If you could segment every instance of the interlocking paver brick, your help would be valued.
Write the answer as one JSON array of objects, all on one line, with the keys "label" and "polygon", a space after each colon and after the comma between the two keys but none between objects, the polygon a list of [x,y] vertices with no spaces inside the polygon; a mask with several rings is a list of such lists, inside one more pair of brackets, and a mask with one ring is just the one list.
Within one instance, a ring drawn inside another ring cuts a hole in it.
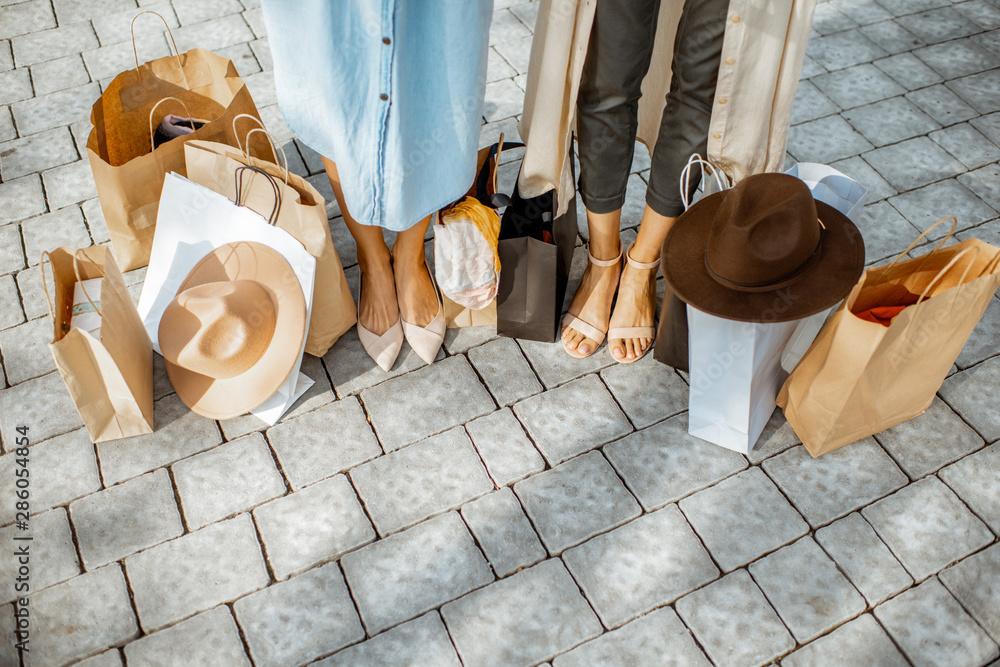
[{"label": "interlocking paver brick", "polygon": [[[977,117],[977,112],[963,101],[949,89],[942,85],[937,85],[907,93],[905,97],[938,122],[945,126],[962,121]],[[948,136],[950,128],[931,133],[929,136],[959,158],[965,163],[966,150],[953,150],[937,137]],[[961,148],[974,150],[975,146],[970,145]]]},{"label": "interlocking paver brick", "polygon": [[829,3],[822,3],[817,6],[814,12],[812,28],[817,33],[821,35],[825,35],[858,27],[858,23],[852,18]]},{"label": "interlocking paver brick", "polygon": [[945,401],[990,443],[1000,438],[1000,413],[996,409],[993,392],[1000,381],[1000,359],[993,358],[969,369],[955,374],[946,380],[939,391]]},{"label": "interlocking paver brick", "polygon": [[[131,41],[131,32],[132,22],[138,13],[133,7],[124,11],[116,12],[105,11],[95,16],[90,17],[93,26],[101,45],[107,45]],[[164,30],[164,22],[155,17],[146,15],[139,18],[134,24],[134,30],[138,45],[142,45],[143,41],[139,38],[162,34]],[[179,24],[170,3],[143,0],[142,10],[155,12],[160,15],[171,29],[177,28]]]},{"label": "interlocking paver brick", "polygon": [[444,606],[441,613],[464,664],[469,665],[502,664],[537,664],[600,634],[600,623],[559,559],[549,559],[535,566]]},{"label": "interlocking paver brick", "polygon": [[[888,53],[895,54],[906,52],[923,45],[923,40],[908,31],[892,19],[864,26],[859,30],[867,37]],[[870,6],[876,3],[869,3]]]},{"label": "interlocking paver brick", "polygon": [[995,641],[1000,641],[1000,545],[996,544],[943,571],[939,576],[940,581],[944,584],[960,603]]},{"label": "interlocking paver brick", "polygon": [[795,126],[790,130],[788,140],[788,152],[800,160],[827,163],[860,154],[871,149],[873,145],[856,131],[840,116],[833,115]]},{"label": "interlocking paver brick", "polygon": [[[581,360],[567,355],[561,343],[545,343],[536,341],[518,340],[520,346],[535,372],[547,390],[615,363],[606,350],[601,350]],[[571,293],[574,287],[570,285],[566,292]]]},{"label": "interlocking paver brick", "polygon": [[525,515],[517,499],[509,488],[505,488],[466,504],[460,512],[481,547],[498,577],[505,577],[523,568],[531,566],[546,557],[546,552]]},{"label": "interlocking paver brick", "polygon": [[141,638],[127,645],[124,650],[130,664],[161,665],[165,667],[185,667],[189,665],[211,665],[239,667],[247,667],[251,664],[245,652],[236,623],[228,607],[220,605],[171,627]]},{"label": "interlocking paver brick", "polygon": [[680,616],[713,662],[720,667],[764,665],[795,646],[795,641],[745,569],[740,569],[680,599],[675,606]]},{"label": "interlocking paver brick", "polygon": [[867,522],[858,513],[853,513],[815,532],[817,542],[832,558],[871,605],[875,605],[891,597],[912,585],[912,579]]},{"label": "interlocking paver brick", "polygon": [[97,38],[89,22],[66,23],[60,19],[61,27],[31,33],[15,37],[11,40],[15,63],[22,67],[79,53],[97,47]]},{"label": "interlocking paver brick", "polygon": [[827,69],[832,70],[841,69],[873,60],[887,54],[885,51],[858,30],[855,29],[809,40],[807,53]]},{"label": "interlocking paver brick", "polygon": [[5,38],[44,30],[56,27],[55,17],[50,3],[45,0],[34,0],[15,4],[4,3],[8,5],[0,8],[0,23],[3,27],[0,33]]},{"label": "interlocking paver brick", "polygon": [[499,338],[484,345],[470,349],[467,356],[484,381],[491,394],[500,406],[509,406],[524,398],[542,392],[543,388],[514,340],[510,338]]},{"label": "interlocking paver brick", "polygon": [[810,81],[802,81],[797,88],[791,119],[791,123],[796,124],[817,119],[838,112],[840,109]]},{"label": "interlocking paver brick", "polygon": [[392,626],[415,617],[446,602],[491,582],[494,578],[487,563],[458,514],[450,512],[376,542],[344,556],[341,561],[349,585],[367,631],[372,635]]},{"label": "interlocking paver brick", "polygon": [[876,3],[867,2],[866,0],[831,0],[830,4],[838,9],[842,12],[847,14],[858,23],[862,25],[867,25],[890,19],[894,16],[880,5]]},{"label": "interlocking paver brick", "polygon": [[491,477],[498,487],[510,485],[545,468],[545,462],[526,435],[510,408],[505,408],[474,420],[465,425],[472,440]]},{"label": "interlocking paver brick", "polygon": [[853,157],[845,160],[837,161],[830,165],[862,184],[869,190],[864,201],[868,203],[876,202],[897,193],[897,191],[869,165],[860,157]]},{"label": "interlocking paver brick", "polygon": [[863,509],[862,513],[914,578],[920,581],[991,542],[994,538],[988,528],[972,514],[954,493],[935,477],[927,477],[911,484],[892,495]]},{"label": "interlocking paver brick", "polygon": [[669,608],[660,608],[553,659],[553,667],[588,667],[592,665],[628,664],[632,665],[655,664],[677,667],[685,666],[706,667],[710,664],[674,611]]},{"label": "interlocking paver brick", "polygon": [[[178,47],[182,52],[195,48],[203,48],[213,51],[217,51],[236,44],[248,42],[256,38],[241,15],[236,14],[211,20],[185,26],[173,31]],[[271,124],[266,122],[266,126],[270,129]]]},{"label": "interlocking paver brick", "polygon": [[873,62],[874,65],[905,88],[912,91],[944,81],[942,76],[927,66],[912,54],[907,52],[895,55]]},{"label": "interlocking paver brick", "polygon": [[[25,321],[25,317],[20,305],[18,297],[18,291],[14,280],[12,276],[0,276],[0,329],[4,329],[12,327]],[[0,405],[3,401],[2,396],[0,393]],[[4,421],[0,419],[0,425]]]},{"label": "interlocking paver brick", "polygon": [[10,225],[0,228],[0,274],[11,274],[26,268],[26,262],[19,225]]},{"label": "interlocking paver brick", "polygon": [[681,414],[650,427],[633,433],[604,447],[605,455],[646,511],[651,511],[711,485],[747,467],[746,459],[739,453],[722,448],[688,434],[688,419],[686,414]]},{"label": "interlocking paver brick", "polygon": [[[87,0],[53,0],[56,15],[60,25],[84,21],[88,21],[95,12],[94,3]],[[99,13],[110,12],[118,12],[133,8],[134,0],[100,0]]]},{"label": "interlocking paver brick", "polygon": [[168,473],[163,468],[73,502],[70,508],[80,550],[86,569],[92,570],[136,552],[179,536],[184,532]]},{"label": "interlocking paver brick", "polygon": [[[129,40],[83,51],[82,56],[93,79],[105,85],[112,79],[121,73],[135,68],[135,53],[132,48],[131,40]],[[164,34],[155,34],[136,39],[139,62],[142,63],[169,56],[172,52]]]},{"label": "interlocking paver brick", "polygon": [[96,83],[88,83],[81,86],[18,102],[12,105],[12,110],[20,135],[25,136],[65,126],[88,114],[93,103],[100,95],[100,86]]},{"label": "interlocking paver brick", "polygon": [[866,62],[865,64],[817,76],[811,82],[840,108],[849,109],[903,94],[905,89],[872,65]]},{"label": "interlocking paver brick", "polygon": [[918,586],[877,607],[874,614],[911,662],[919,667],[948,664],[975,665],[987,664],[998,656],[998,647],[976,622],[969,616],[936,578],[931,578]]},{"label": "interlocking paver brick", "polygon": [[639,505],[622,483],[607,460],[598,452],[591,452],[515,484],[514,489],[550,554],[554,555],[595,535],[623,524],[641,513]]},{"label": "interlocking paver brick", "polygon": [[[51,373],[0,391],[0,431],[6,452],[13,451],[18,437],[17,426],[28,425],[31,442],[38,443],[54,436],[63,434],[83,426],[82,420],[64,385],[60,373]],[[7,278],[0,278],[0,304],[3,304],[2,285]]]},{"label": "interlocking paver brick", "polygon": [[235,602],[234,609],[255,664],[264,667],[280,667],[308,662],[364,638],[365,634],[339,567],[336,563],[330,563],[245,597]]},{"label": "interlocking paver brick", "polygon": [[895,97],[846,111],[841,114],[850,124],[875,146],[883,146],[928,133],[940,128],[939,124],[903,97]]},{"label": "interlocking paver brick", "polygon": [[31,600],[32,635],[31,659],[41,665],[61,664],[97,653],[106,647],[123,643],[137,636],[139,632],[131,606],[124,576],[120,565],[112,564],[32,595]]},{"label": "interlocking paver brick", "polygon": [[974,171],[963,174],[957,178],[960,182],[995,209],[1000,208],[1000,165],[990,164]]},{"label": "interlocking paver brick", "polygon": [[[76,431],[32,445],[30,450],[30,474],[45,482],[31,487],[31,512],[39,513],[58,505],[62,505],[100,489],[101,482],[93,446],[84,429]],[[16,452],[0,457],[0,482],[5,488],[14,489],[17,469]],[[0,525],[6,525],[15,521],[15,508],[13,504],[0,505]]]},{"label": "interlocking paver brick", "polygon": [[[32,513],[29,524],[31,533],[26,533],[14,524],[0,530],[0,538],[8,547],[8,556],[0,561],[0,576],[4,582],[0,602],[7,603],[23,597],[27,594],[22,585],[27,580],[32,594],[74,577],[81,571],[66,510],[61,507],[38,514]],[[26,564],[29,570],[27,579],[20,577],[25,574],[20,568]],[[32,541],[15,541],[28,534]],[[27,549],[27,562],[22,562],[23,549]],[[10,493],[13,505],[14,492],[12,486]]]},{"label": "interlocking paver brick", "polygon": [[1000,533],[1000,443],[996,443],[941,470],[939,476],[980,518],[992,528],[995,533]]},{"label": "interlocking paver brick", "polygon": [[238,0],[174,0],[172,4],[177,17],[182,25],[187,25],[220,18],[220,17],[243,12],[244,8]]},{"label": "interlocking paver brick", "polygon": [[528,69],[531,41],[531,37],[522,37],[521,39],[506,41],[495,45],[495,49],[504,59],[509,64],[513,67],[520,73],[527,73]]},{"label": "interlocking paver brick", "polygon": [[934,401],[924,414],[877,434],[876,438],[909,476],[916,479],[937,470],[943,466],[953,462],[984,446],[983,439],[960,418],[939,398],[935,397]]},{"label": "interlocking paver brick", "polygon": [[99,201],[96,199],[92,199],[81,204],[81,205],[90,235],[95,244],[101,245],[109,243],[110,237]]},{"label": "interlocking paver brick", "polygon": [[4,181],[72,162],[78,159],[77,151],[71,134],[67,128],[57,128],[52,130],[26,137],[16,139],[0,144],[0,153],[5,157],[2,169]]},{"label": "interlocking paver brick", "polygon": [[193,530],[245,510],[282,495],[286,490],[284,482],[275,465],[269,449],[260,433],[254,433],[176,463],[171,467],[187,525]]},{"label": "interlocking paver brick", "polygon": [[[958,222],[958,229],[965,229],[995,218],[998,213],[957,181],[952,178],[890,198],[889,203],[901,213],[912,225],[921,230],[926,229],[946,215],[954,215]],[[938,239],[945,235],[951,225],[943,225],[929,234],[927,238]]]},{"label": "interlocking paver brick", "polygon": [[514,407],[514,412],[523,424],[546,460],[553,465],[625,435],[633,430],[631,425],[599,378],[592,374],[518,403]]},{"label": "interlocking paver brick", "polygon": [[344,475],[338,475],[256,508],[253,513],[270,564],[276,579],[283,580],[318,563],[338,558],[344,553],[373,541],[376,535],[358,500],[352,487]]},{"label": "interlocking paver brick", "polygon": [[808,532],[808,526],[769,479],[757,468],[751,468],[682,500],[679,506],[723,571],[728,572],[797,539]]},{"label": "interlocking paver brick", "polygon": [[650,355],[632,364],[614,364],[599,374],[636,429],[641,429],[665,418],[685,411],[688,405],[687,386],[672,368],[658,362]]},{"label": "interlocking paver brick", "polygon": [[49,206],[54,210],[97,197],[97,192],[89,161],[82,160],[71,164],[62,166],[43,173],[43,177]]},{"label": "interlocking paver brick", "polygon": [[363,391],[361,396],[383,448],[388,452],[430,435],[438,433],[493,411],[496,407],[488,392],[465,357],[459,356],[446,359]]},{"label": "interlocking paver brick", "polygon": [[[982,318],[966,342],[956,362],[958,368],[965,369],[1000,353],[1000,300],[992,298]],[[997,244],[997,239],[990,236],[991,232],[995,234],[1000,225],[976,228],[959,238],[964,241],[966,237],[978,238],[993,245]]]},{"label": "interlocking paver brick", "polygon": [[124,664],[122,661],[121,655],[118,649],[109,649],[109,650],[75,664],[75,667],[120,667]]},{"label": "interlocking paver brick", "polygon": [[788,422],[781,410],[776,409],[770,417],[756,443],[747,456],[751,463],[757,464],[766,459],[799,444],[800,440],[792,427]]},{"label": "interlocking paver brick", "polygon": [[[17,133],[13,123],[13,119],[9,107],[0,107],[0,142],[6,142],[16,138]],[[2,53],[2,46],[0,46],[0,53]]]},{"label": "interlocking paver brick", "polygon": [[91,241],[81,209],[77,205],[68,207],[27,220],[21,224],[28,264],[34,266],[39,263],[42,252],[48,252],[62,246],[73,248],[83,248],[91,245]]},{"label": "interlocking paver brick", "polygon": [[879,148],[864,155],[864,159],[883,175],[888,181],[901,191],[916,188],[931,182],[954,176],[964,171],[964,167],[936,144],[925,137],[917,137],[900,143]]},{"label": "interlocking paver brick", "polygon": [[880,626],[871,615],[866,614],[841,626],[828,635],[824,636],[797,650],[782,660],[782,665],[789,667],[819,667],[823,665],[844,664],[870,664],[888,667],[905,667],[909,664]]},{"label": "interlocking paver brick", "polygon": [[492,490],[493,484],[467,434],[461,427],[447,431],[354,468],[349,474],[380,535],[387,535],[409,527],[431,516],[459,507],[465,503]]},{"label": "interlocking paver brick", "polygon": [[32,174],[11,180],[4,169],[5,182],[0,183],[0,198],[5,203],[0,209],[0,226],[24,219],[46,211],[46,198],[42,186],[41,178],[36,174]]},{"label": "interlocking paver brick", "polygon": [[943,7],[929,11],[898,18],[898,23],[928,44],[933,44],[947,41],[973,34],[982,30],[964,16],[951,7]]},{"label": "interlocking paver brick", "polygon": [[804,447],[796,447],[765,461],[761,466],[813,527],[824,525],[906,485],[908,480],[879,445],[871,437],[840,449],[813,460]]},{"label": "interlocking paver brick", "polygon": [[134,603],[144,630],[151,632],[199,612],[236,599],[268,585],[268,577],[250,516],[244,515],[220,522],[126,558],[124,562],[133,594]]},{"label": "interlocking paver brick", "polygon": [[948,87],[981,113],[991,113],[1000,108],[1000,69],[988,71],[947,82]]},{"label": "interlocking paver brick", "polygon": [[617,627],[658,606],[664,605],[718,577],[719,571],[700,542],[675,505],[671,505],[566,551],[563,556],[564,561],[606,627]]},{"label": "interlocking paver brick", "polygon": [[[327,405],[294,419],[281,422],[267,430],[266,434],[293,489],[297,489],[348,469],[371,459],[380,454],[381,450],[357,398],[350,397]],[[337,424],[335,431],[330,429],[331,424]]]},{"label": "interlocking paver brick", "polygon": [[866,609],[866,602],[854,587],[838,570],[834,562],[823,552],[812,538],[806,537],[753,563],[748,568],[755,581],[770,601],[797,641],[801,643],[808,642]]},{"label": "interlocking paver brick", "polygon": [[29,68],[20,68],[1,73],[0,74],[0,104],[8,105],[23,100],[31,99],[33,95],[30,73]]},{"label": "interlocking paver brick", "polygon": [[156,427],[152,434],[102,442],[96,445],[103,477],[106,484],[114,484],[211,448],[220,443],[222,439],[216,424],[193,413],[174,393],[154,402],[154,423]]},{"label": "interlocking paver brick", "polygon": [[968,2],[963,2],[955,5],[955,9],[969,19],[984,29],[991,30],[1000,27],[1000,10],[986,0],[972,0]]},{"label": "interlocking paver brick", "polygon": [[963,39],[940,44],[936,44],[914,51],[914,55],[947,79],[953,79],[991,69],[1000,65],[1000,58],[971,39]]},{"label": "interlocking paver brick", "polygon": [[356,665],[434,665],[438,667],[460,667],[460,662],[440,616],[437,612],[432,612],[411,621],[399,625],[366,641],[347,648],[317,663],[315,667],[352,667]]}]

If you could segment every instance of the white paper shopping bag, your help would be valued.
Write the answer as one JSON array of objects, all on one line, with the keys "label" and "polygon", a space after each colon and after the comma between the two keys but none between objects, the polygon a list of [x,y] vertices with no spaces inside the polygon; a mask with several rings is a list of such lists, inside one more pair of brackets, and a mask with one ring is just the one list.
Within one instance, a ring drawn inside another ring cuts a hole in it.
[{"label": "white paper shopping bag", "polygon": [[690,388],[689,397],[689,433],[712,443],[746,454],[752,449],[774,410],[776,396],[788,374],[781,366],[780,360],[782,351],[799,322],[767,323],[738,322],[713,316],[688,306]]},{"label": "white paper shopping bag", "polygon": [[[182,282],[194,266],[208,253],[228,243],[239,241],[256,241],[275,249],[286,259],[298,278],[307,304],[307,322],[311,311],[316,262],[300,243],[285,231],[273,226],[256,212],[236,204],[224,196],[174,173],[167,173],[157,215],[157,227],[152,244],[151,257],[138,307],[139,314],[157,351],[159,322],[166,307],[173,299]],[[295,365],[279,389],[252,413],[270,425],[274,424],[312,384],[312,380],[299,372],[305,344],[304,339]]]}]

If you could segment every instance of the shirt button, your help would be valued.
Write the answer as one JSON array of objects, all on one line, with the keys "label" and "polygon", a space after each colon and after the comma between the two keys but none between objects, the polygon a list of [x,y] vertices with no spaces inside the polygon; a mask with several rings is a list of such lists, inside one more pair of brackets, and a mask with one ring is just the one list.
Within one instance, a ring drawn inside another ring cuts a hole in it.
[{"label": "shirt button", "polygon": [[726,63],[727,65],[731,66],[735,63],[735,59],[731,57],[729,58],[727,58]]},{"label": "shirt button", "polygon": [[727,102],[727,98],[723,97],[721,98],[719,98],[718,103],[721,105],[725,105]]},{"label": "shirt button", "polygon": [[379,95],[381,101],[386,101],[389,99],[387,94],[383,93]]},{"label": "shirt button", "polygon": [[734,24],[737,23],[739,23],[741,19],[739,16],[733,16],[731,20]]},{"label": "shirt button", "polygon": [[391,39],[387,37],[385,37],[382,39],[382,43],[386,45],[392,44],[391,43]]},{"label": "shirt button", "polygon": [[721,133],[714,133],[713,136],[714,139],[720,139],[721,137]]}]

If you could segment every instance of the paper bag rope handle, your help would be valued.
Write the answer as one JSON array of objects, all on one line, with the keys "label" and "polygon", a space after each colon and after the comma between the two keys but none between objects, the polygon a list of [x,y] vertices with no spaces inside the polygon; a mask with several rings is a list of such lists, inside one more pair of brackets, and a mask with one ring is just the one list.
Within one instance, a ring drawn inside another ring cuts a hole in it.
[{"label": "paper bag rope handle", "polygon": [[46,301],[51,318],[55,319],[54,308],[47,286],[44,268],[46,258],[48,258],[51,264],[51,260],[49,252],[43,251],[40,256],[39,266],[42,282],[42,286],[46,297]]},{"label": "paper bag rope handle", "polygon": [[139,63],[135,41],[134,26],[136,20],[141,16],[145,14],[150,14],[157,17],[163,22],[169,37],[173,50],[173,54],[177,62],[179,68],[182,68],[178,50],[173,36],[169,26],[167,22],[161,14],[147,10],[138,13],[133,19],[131,23],[131,33],[132,43],[135,61],[135,68],[138,77]]},{"label": "paper bag rope handle", "polygon": [[720,191],[728,190],[731,186],[728,177],[721,169],[702,157],[699,153],[693,153],[686,164],[682,171],[680,179],[680,193],[683,206],[686,210],[689,206],[690,179],[692,168],[696,164],[700,166],[703,172],[707,169],[711,176],[715,179]]},{"label": "paper bag rope handle", "polygon": [[245,206],[241,202],[243,187],[242,172],[246,170],[258,173],[264,176],[271,185],[275,196],[275,203],[271,213],[267,220],[269,225],[275,225],[281,207],[282,197],[280,187],[274,177],[261,167],[251,165],[238,167],[234,172],[236,184],[235,197],[235,203],[240,206]]},{"label": "paper bag rope handle", "polygon": [[949,216],[938,221],[926,229],[901,253],[887,266],[889,267],[894,266],[901,258],[905,256],[923,239],[933,230],[940,225],[950,220],[952,224],[951,230],[939,243],[934,250],[940,249],[952,236],[957,228],[957,220],[955,216]]},{"label": "paper bag rope handle", "polygon": [[[255,132],[261,132],[269,139],[272,145],[281,155],[284,162],[278,166],[284,167],[284,182],[286,186],[288,185],[289,175],[288,161],[286,153],[283,148],[274,136],[264,128],[262,122],[257,118],[249,114],[241,113],[234,117],[233,122],[233,131],[237,142],[237,146],[247,159],[248,163],[252,163],[253,158],[249,155],[249,138]],[[246,143],[245,150],[241,142],[239,134],[236,129],[236,121],[241,118],[247,118],[256,122],[261,127],[253,128],[247,132],[243,139]]]},{"label": "paper bag rope handle", "polygon": [[195,131],[194,120],[186,104],[178,98],[174,97],[165,97],[158,101],[150,111],[149,118],[149,127],[151,147],[151,151],[155,151],[155,134],[153,128],[153,115],[158,107],[164,102],[170,100],[178,102],[184,108],[191,125],[192,131]]},{"label": "paper bag rope handle", "polygon": [[[975,252],[973,256],[961,277],[959,285],[965,284],[965,280],[969,272],[979,255],[980,249],[976,247],[971,247],[963,250],[954,256],[945,267],[940,270],[928,285],[924,289],[915,305],[918,305],[924,301],[928,293],[939,280],[965,255],[971,252]],[[902,335],[904,338],[908,336],[910,331],[917,319],[914,316],[907,325]],[[949,317],[955,306],[955,302],[953,301],[948,311]]]}]

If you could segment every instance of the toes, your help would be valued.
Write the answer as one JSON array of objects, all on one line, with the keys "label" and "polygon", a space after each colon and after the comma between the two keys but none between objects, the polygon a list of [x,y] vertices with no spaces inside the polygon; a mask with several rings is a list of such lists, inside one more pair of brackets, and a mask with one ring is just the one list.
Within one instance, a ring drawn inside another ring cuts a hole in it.
[{"label": "toes", "polygon": [[596,346],[592,340],[588,338],[584,338],[582,342],[579,344],[578,349],[582,354],[589,354],[592,350],[596,349]]},{"label": "toes", "polygon": [[635,339],[628,339],[625,346],[626,348],[626,355],[628,359],[634,359],[636,355],[635,350]]},{"label": "toes", "polygon": [[611,344],[611,350],[612,356],[617,359],[625,359],[625,352],[624,345],[619,343],[617,344]]}]

